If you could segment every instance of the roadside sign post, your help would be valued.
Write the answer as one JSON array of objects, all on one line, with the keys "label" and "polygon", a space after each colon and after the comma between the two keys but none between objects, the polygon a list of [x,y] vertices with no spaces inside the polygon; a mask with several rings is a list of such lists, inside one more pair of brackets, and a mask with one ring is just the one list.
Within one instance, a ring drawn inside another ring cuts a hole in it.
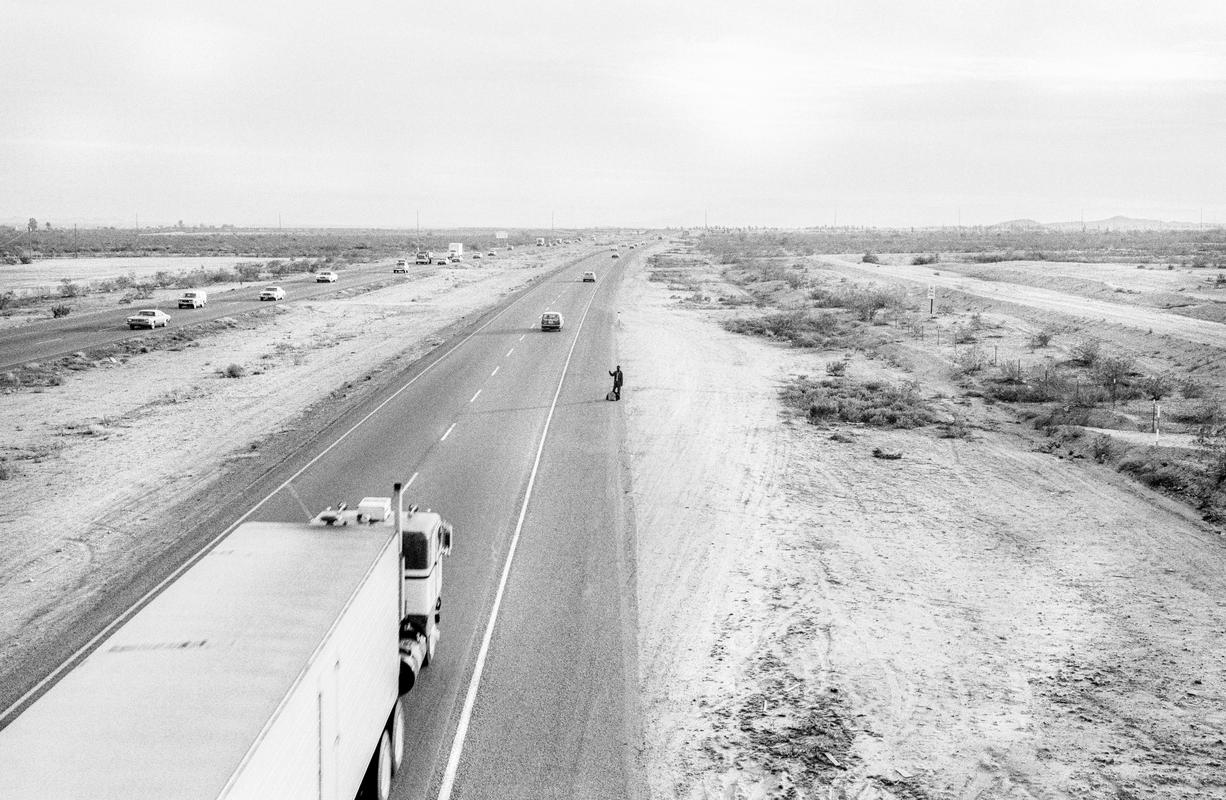
[{"label": "roadside sign post", "polygon": [[930,308],[929,312],[930,316],[934,316],[935,302],[936,289],[935,285],[929,285],[927,294],[929,302]]}]

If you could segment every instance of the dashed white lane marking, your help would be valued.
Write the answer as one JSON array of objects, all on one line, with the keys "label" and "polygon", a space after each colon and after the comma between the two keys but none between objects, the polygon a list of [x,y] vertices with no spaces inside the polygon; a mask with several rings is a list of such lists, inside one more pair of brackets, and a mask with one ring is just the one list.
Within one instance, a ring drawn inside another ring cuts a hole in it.
[{"label": "dashed white lane marking", "polygon": [[526,336],[526,334],[522,334],[518,341],[523,341],[523,340]]},{"label": "dashed white lane marking", "polygon": [[452,424],[447,430],[441,438],[440,442],[446,440],[456,425],[456,423],[452,423]]},{"label": "dashed white lane marking", "polygon": [[580,318],[547,415],[528,482],[491,610],[467,690],[438,795],[436,800],[451,800],[460,760],[502,601],[533,491],[544,449],[558,401],[583,326],[595,296],[592,294]]},{"label": "dashed white lane marking", "polygon": [[469,403],[470,403],[474,402],[481,393],[482,389],[479,389],[473,396],[470,400]]},{"label": "dashed white lane marking", "polygon": [[411,486],[418,476],[419,474],[418,472],[414,472],[412,476],[408,480],[405,485],[405,488]]},{"label": "dashed white lane marking", "polygon": [[514,351],[514,347],[513,347],[507,352],[505,357],[509,357],[513,352]]},{"label": "dashed white lane marking", "polygon": [[492,377],[497,374],[500,368],[499,366],[496,366],[492,372],[490,377]]}]

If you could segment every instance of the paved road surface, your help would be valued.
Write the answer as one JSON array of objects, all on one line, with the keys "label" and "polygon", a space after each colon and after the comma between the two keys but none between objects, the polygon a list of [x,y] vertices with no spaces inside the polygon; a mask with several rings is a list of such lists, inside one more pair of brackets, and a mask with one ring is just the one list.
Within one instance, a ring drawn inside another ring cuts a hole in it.
[{"label": "paved road surface", "polygon": [[[137,302],[117,308],[39,321],[15,327],[0,329],[0,370],[35,361],[44,361],[141,336],[159,336],[192,324],[257,311],[274,305],[331,295],[357,287],[380,284],[392,279],[406,279],[436,267],[409,267],[409,274],[392,275],[392,262],[374,264],[351,267],[339,273],[340,279],[334,283],[318,283],[311,274],[296,275],[226,291],[210,291],[208,305],[198,309],[178,309],[173,305]],[[168,328],[129,330],[124,320],[139,308],[161,307],[173,318]],[[260,290],[266,285],[279,285],[286,289],[287,300],[274,302],[257,300]]]},{"label": "paved road surface", "polygon": [[[328,504],[388,493],[393,480],[408,481],[408,500],[439,510],[456,525],[454,554],[446,561],[442,634],[436,658],[406,699],[409,722],[406,763],[395,784],[396,797],[435,797],[444,785],[454,798],[645,797],[631,762],[638,746],[632,532],[624,520],[622,472],[617,458],[622,429],[618,404],[603,400],[615,358],[613,331],[620,274],[634,263],[600,252],[545,279],[462,337],[408,371],[402,384],[368,403],[371,415],[355,428],[357,413],[319,438],[321,451],[348,428],[350,432],[253,511],[252,519],[305,520]],[[518,542],[479,683],[473,683],[482,641],[517,528]],[[538,319],[544,310],[560,311],[567,321],[561,332],[541,332]],[[277,487],[307,458],[303,456],[261,484]],[[597,270],[597,283],[581,283],[582,271]],[[457,745],[456,731],[467,722],[466,735]],[[470,690],[473,696],[470,716],[464,709]]]}]

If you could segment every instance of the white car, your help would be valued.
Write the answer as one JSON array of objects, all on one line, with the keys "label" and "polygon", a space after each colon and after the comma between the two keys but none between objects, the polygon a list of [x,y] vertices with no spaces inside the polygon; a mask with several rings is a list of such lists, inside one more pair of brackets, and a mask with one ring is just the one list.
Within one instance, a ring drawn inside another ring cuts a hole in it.
[{"label": "white car", "polygon": [[276,301],[285,299],[285,291],[279,286],[268,286],[261,291],[259,297],[259,301]]},{"label": "white car", "polygon": [[585,282],[596,282],[596,276],[595,272],[591,271],[583,272],[582,281]]},{"label": "white car", "polygon": [[143,309],[128,317],[126,321],[130,329],[134,329],[146,327],[152,330],[157,327],[166,327],[170,320],[170,316],[157,309]]},{"label": "white car", "polygon": [[332,271],[325,271],[317,273],[316,282],[336,282],[339,277],[337,273]]},{"label": "white car", "polygon": [[482,257],[481,253],[473,253],[472,255],[472,259],[477,260],[482,258]]},{"label": "white car", "polygon": [[557,330],[561,330],[563,325],[563,318],[561,314],[556,312],[544,312],[541,317],[541,331]]},{"label": "white car", "polygon": [[488,251],[486,255],[490,257],[494,256],[496,255],[495,251],[491,250],[492,251]]}]

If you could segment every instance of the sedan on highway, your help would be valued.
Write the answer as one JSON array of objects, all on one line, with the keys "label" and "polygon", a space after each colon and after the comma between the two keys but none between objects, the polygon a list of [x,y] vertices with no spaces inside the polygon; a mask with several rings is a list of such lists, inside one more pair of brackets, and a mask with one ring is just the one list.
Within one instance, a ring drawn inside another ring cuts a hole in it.
[{"label": "sedan on highway", "polygon": [[611,254],[611,258],[616,259],[620,258],[620,256],[618,252],[614,252]]},{"label": "sedan on highway", "polygon": [[563,323],[563,318],[561,314],[556,312],[544,312],[541,317],[541,331],[557,330],[561,330]]},{"label": "sedan on highway", "polygon": [[285,297],[285,291],[279,286],[268,286],[261,291],[259,297],[260,301],[270,300],[271,301],[283,300]]},{"label": "sedan on highway", "polygon": [[134,329],[146,327],[152,330],[157,327],[166,327],[170,320],[170,316],[158,309],[145,309],[138,311],[131,316],[127,317],[126,322],[130,329]]},{"label": "sedan on highway", "polygon": [[316,274],[316,282],[336,282],[339,277],[337,273],[332,271],[323,271]]},{"label": "sedan on highway", "polygon": [[591,271],[583,272],[582,281],[585,282],[596,282],[596,276],[595,272]]}]

